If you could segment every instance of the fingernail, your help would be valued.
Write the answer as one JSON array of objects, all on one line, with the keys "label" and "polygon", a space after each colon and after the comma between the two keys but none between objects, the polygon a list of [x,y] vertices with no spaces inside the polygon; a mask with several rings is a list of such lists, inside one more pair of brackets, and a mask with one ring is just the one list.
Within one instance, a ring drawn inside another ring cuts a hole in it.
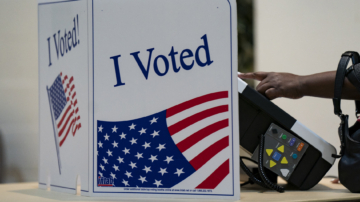
[{"label": "fingernail", "polygon": [[339,181],[339,179],[335,178],[336,179],[332,179],[331,182],[335,184],[341,183]]}]

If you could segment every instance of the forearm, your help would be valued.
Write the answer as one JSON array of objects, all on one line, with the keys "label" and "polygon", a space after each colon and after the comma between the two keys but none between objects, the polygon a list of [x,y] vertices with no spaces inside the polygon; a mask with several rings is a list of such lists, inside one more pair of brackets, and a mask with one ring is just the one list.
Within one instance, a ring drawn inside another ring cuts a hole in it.
[{"label": "forearm", "polygon": [[[301,90],[303,96],[310,96],[326,98],[333,98],[334,94],[334,90],[336,71],[329,71],[331,72],[326,72],[305,76],[300,76]],[[355,85],[354,87],[346,77],[345,79],[342,91],[342,99],[360,100],[360,92],[356,89]]]}]

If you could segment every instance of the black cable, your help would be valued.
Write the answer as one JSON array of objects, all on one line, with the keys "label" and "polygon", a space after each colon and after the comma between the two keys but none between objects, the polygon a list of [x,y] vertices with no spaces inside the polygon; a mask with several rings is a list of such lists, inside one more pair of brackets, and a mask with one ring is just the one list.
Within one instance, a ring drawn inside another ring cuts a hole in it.
[{"label": "black cable", "polygon": [[258,164],[256,161],[248,157],[242,156],[240,156],[240,159],[245,159],[252,162],[256,164]]},{"label": "black cable", "polygon": [[246,185],[249,184],[254,184],[254,183],[250,178],[249,180],[239,185],[241,186],[241,187]]},{"label": "black cable", "polygon": [[269,188],[277,191],[281,193],[282,193],[285,191],[284,187],[280,186],[276,184],[275,184],[268,179],[265,173],[263,163],[264,150],[265,136],[263,133],[260,137],[259,151],[258,154],[258,163],[259,173],[263,183]]},{"label": "black cable", "polygon": [[243,170],[249,177],[251,181],[265,188],[268,188],[268,186],[262,182],[262,180],[255,177],[255,176],[245,164],[242,159],[245,159],[251,161],[255,163],[257,163],[257,162],[247,157],[244,157],[240,156],[240,165]]},{"label": "black cable", "polygon": [[[260,137],[260,141],[258,155],[258,162],[250,158],[240,156],[240,165],[244,172],[248,175],[250,179],[246,182],[241,184],[241,186],[251,183],[251,184],[255,183],[265,188],[267,188],[278,191],[278,192],[282,193],[286,190],[283,187],[275,184],[268,179],[265,173],[263,163],[265,136],[262,134]],[[253,172],[252,173],[248,167],[247,167],[243,161],[243,159],[249,160],[250,161],[256,164],[258,164],[259,174],[261,178],[262,179],[258,179]]]}]

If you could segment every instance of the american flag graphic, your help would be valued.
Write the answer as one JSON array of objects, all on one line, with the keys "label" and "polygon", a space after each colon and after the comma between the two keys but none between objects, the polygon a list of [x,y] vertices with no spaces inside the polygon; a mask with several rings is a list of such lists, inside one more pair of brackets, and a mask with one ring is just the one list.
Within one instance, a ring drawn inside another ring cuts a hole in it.
[{"label": "american flag graphic", "polygon": [[197,97],[152,115],[128,121],[113,122],[97,120],[97,172],[98,179],[97,186],[128,187],[182,188],[209,189],[215,189],[230,173],[230,163],[231,151],[229,145],[230,128],[229,123],[228,91],[221,91]]},{"label": "american flag graphic", "polygon": [[59,166],[59,172],[61,173],[60,169],[61,167],[60,160],[59,147],[63,146],[63,145],[69,134],[75,135],[76,133],[81,127],[79,111],[77,104],[76,94],[74,80],[73,76],[70,77],[66,75],[64,77],[61,72],[56,78],[52,85],[47,89],[49,101],[52,120],[53,125],[54,129],[55,142],[57,151]]}]

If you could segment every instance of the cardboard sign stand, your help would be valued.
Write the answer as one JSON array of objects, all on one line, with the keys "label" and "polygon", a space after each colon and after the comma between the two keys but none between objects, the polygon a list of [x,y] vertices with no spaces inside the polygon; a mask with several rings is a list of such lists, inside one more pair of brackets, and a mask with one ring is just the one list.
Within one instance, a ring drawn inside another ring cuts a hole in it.
[{"label": "cardboard sign stand", "polygon": [[235,0],[153,0],[149,1],[131,0],[112,1],[108,0],[86,0],[62,1],[38,0],[39,50],[40,161],[39,168],[39,187],[43,189],[50,187],[52,191],[76,193],[76,179],[81,178],[81,195],[89,196],[130,197],[240,199],[239,176],[239,142],[237,76],[237,29]]}]

